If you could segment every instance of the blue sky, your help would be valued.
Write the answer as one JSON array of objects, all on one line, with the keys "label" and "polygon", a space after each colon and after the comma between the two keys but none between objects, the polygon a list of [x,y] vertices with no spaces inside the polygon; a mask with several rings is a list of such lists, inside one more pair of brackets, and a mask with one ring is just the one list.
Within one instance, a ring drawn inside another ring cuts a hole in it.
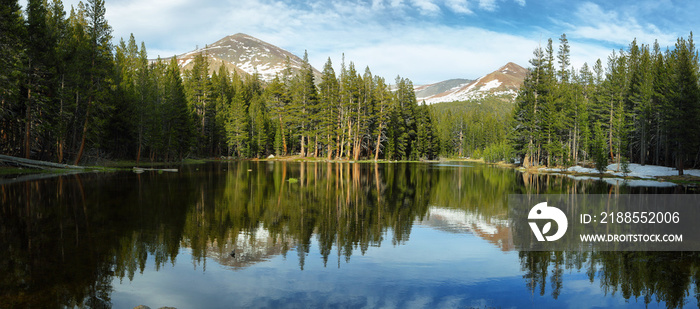
[{"label": "blue sky", "polygon": [[[357,1],[325,0],[299,1],[275,0],[106,0],[108,21],[113,27],[116,40],[133,32],[138,42],[145,41],[150,57],[167,56],[183,53],[216,41],[224,36],[242,32],[286,49],[300,56],[308,49],[311,64],[320,69],[330,56],[337,69],[343,54],[361,70],[369,66],[373,73],[391,80],[397,75],[410,78],[416,85],[454,78],[476,78],[490,72],[511,61],[527,67],[534,48],[552,38],[557,43],[562,33],[566,33],[570,41],[573,65],[578,68],[586,61],[590,64],[599,58],[605,59],[613,49],[625,48],[635,37],[641,43],[653,43],[656,39],[664,46],[673,46],[677,37],[686,36],[696,28],[700,5],[699,1],[639,0],[634,1],[506,0],[361,0]],[[64,0],[67,10],[78,1]]]}]

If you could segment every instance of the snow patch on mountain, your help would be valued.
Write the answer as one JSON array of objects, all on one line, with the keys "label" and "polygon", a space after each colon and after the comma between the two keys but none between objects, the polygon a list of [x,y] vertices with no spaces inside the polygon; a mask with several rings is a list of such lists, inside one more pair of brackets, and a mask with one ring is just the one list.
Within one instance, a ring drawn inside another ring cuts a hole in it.
[{"label": "snow patch on mountain", "polygon": [[[287,58],[294,74],[301,70],[303,61],[297,56],[283,49],[248,35],[239,33],[234,35],[228,36],[214,43],[198,49],[177,56],[178,62],[182,70],[190,70],[195,56],[201,54],[209,59],[209,66],[210,74],[218,70],[222,64],[231,72],[235,71],[242,75],[249,75],[258,74],[262,80],[267,82],[271,81],[286,68]],[[321,73],[314,68],[314,75],[320,80]]]},{"label": "snow patch on mountain", "polygon": [[478,91],[483,92],[493,89],[497,88],[503,83],[498,80],[492,80],[481,87]]},{"label": "snow patch on mountain", "polygon": [[[491,73],[481,77],[476,80],[450,89],[441,93],[436,94],[427,92],[423,93],[417,91],[417,100],[420,102],[424,101],[428,104],[447,102],[462,101],[479,100],[489,96],[494,96],[515,98],[527,74],[527,70],[516,64],[511,62]],[[421,89],[426,86],[420,86],[416,89]]]}]

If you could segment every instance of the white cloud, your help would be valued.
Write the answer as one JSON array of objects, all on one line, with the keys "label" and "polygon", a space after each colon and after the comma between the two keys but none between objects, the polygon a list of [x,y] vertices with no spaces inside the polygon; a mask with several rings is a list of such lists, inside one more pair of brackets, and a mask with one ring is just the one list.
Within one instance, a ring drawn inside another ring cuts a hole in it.
[{"label": "white cloud", "polygon": [[645,24],[641,23],[633,16],[621,14],[615,11],[605,11],[598,4],[587,2],[580,5],[575,13],[575,15],[581,23],[573,27],[569,33],[571,37],[603,41],[621,45],[626,45],[635,38],[641,43],[652,43],[658,39],[661,45],[672,44],[675,39],[675,35],[662,32],[658,27],[652,24]]},{"label": "white cloud", "polygon": [[469,9],[469,5],[467,1],[465,0],[446,0],[445,5],[451,10],[456,13],[463,14],[473,14],[473,11]]},{"label": "white cloud", "polygon": [[[537,45],[537,41],[521,37],[471,27],[458,29],[441,26],[431,27],[417,25],[406,29],[411,38],[404,36],[380,39],[381,43],[377,44],[357,45],[345,51],[346,59],[354,61],[359,70],[368,65],[373,73],[391,80],[397,75],[410,78],[417,84],[425,84],[453,78],[477,78],[493,71],[510,61],[526,66],[533,50]],[[322,65],[328,55],[324,55],[313,61]],[[340,60],[333,56],[335,65]]]},{"label": "white cloud", "polygon": [[430,0],[412,0],[413,5],[418,8],[421,14],[426,15],[436,15],[440,13],[440,7],[436,4]]},{"label": "white cloud", "polygon": [[521,6],[525,6],[526,4],[526,0],[514,0],[515,2]]},{"label": "white cloud", "polygon": [[382,10],[385,8],[383,0],[372,0],[372,9],[375,10]]},{"label": "white cloud", "polygon": [[496,0],[479,0],[479,7],[487,11],[494,11],[497,9]]}]

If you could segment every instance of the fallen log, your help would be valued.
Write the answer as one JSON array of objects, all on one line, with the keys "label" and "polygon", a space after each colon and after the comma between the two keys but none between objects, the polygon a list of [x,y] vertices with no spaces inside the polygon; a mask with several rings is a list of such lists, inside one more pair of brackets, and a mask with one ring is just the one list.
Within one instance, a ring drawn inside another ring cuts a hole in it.
[{"label": "fallen log", "polygon": [[0,155],[0,161],[17,165],[30,168],[35,168],[44,169],[48,168],[71,169],[85,169],[85,167],[73,165],[64,164],[35,160],[28,159],[15,157],[4,155]]},{"label": "fallen log", "polygon": [[149,168],[145,168],[133,167],[133,172],[138,173],[142,173],[145,171],[154,171],[171,172],[178,172],[178,169],[165,169]]}]

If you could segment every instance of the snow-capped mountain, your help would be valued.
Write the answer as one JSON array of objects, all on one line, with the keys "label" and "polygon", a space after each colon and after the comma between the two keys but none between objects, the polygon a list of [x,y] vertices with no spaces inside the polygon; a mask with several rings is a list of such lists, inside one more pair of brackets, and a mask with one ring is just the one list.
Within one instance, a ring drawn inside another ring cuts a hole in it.
[{"label": "snow-capped mountain", "polygon": [[414,89],[417,98],[426,98],[440,94],[449,91],[458,89],[474,81],[475,80],[461,79],[452,79],[432,84],[415,86]]},{"label": "snow-capped mountain", "polygon": [[[528,70],[514,63],[510,62],[509,63],[495,71],[473,81],[463,80],[465,82],[456,84],[452,81],[460,81],[458,80],[452,80],[430,85],[416,87],[416,94],[418,102],[424,101],[428,104],[447,102],[475,100],[483,98],[487,96],[506,96],[515,97],[523,82],[527,74]],[[440,85],[451,84],[447,82],[452,82],[453,87],[445,91],[436,94],[424,90],[438,88]]]},{"label": "snow-capped mountain", "polygon": [[494,218],[461,209],[455,209],[431,206],[428,212],[428,216],[419,223],[442,231],[454,233],[468,233],[473,234],[495,245],[504,251],[510,251],[514,249],[511,229],[507,218]]},{"label": "snow-capped mountain", "polygon": [[[211,72],[218,70],[223,63],[230,72],[236,70],[239,74],[244,73],[252,75],[256,72],[260,75],[262,80],[270,82],[276,75],[284,70],[287,57],[289,57],[291,66],[294,74],[300,70],[302,65],[302,59],[288,51],[266,42],[245,34],[239,33],[221,39],[214,43],[206,46],[177,56],[180,67],[184,70],[190,69],[193,64],[195,56],[201,53],[209,58],[210,68]],[[320,75],[319,70],[313,69],[317,79]]]}]

